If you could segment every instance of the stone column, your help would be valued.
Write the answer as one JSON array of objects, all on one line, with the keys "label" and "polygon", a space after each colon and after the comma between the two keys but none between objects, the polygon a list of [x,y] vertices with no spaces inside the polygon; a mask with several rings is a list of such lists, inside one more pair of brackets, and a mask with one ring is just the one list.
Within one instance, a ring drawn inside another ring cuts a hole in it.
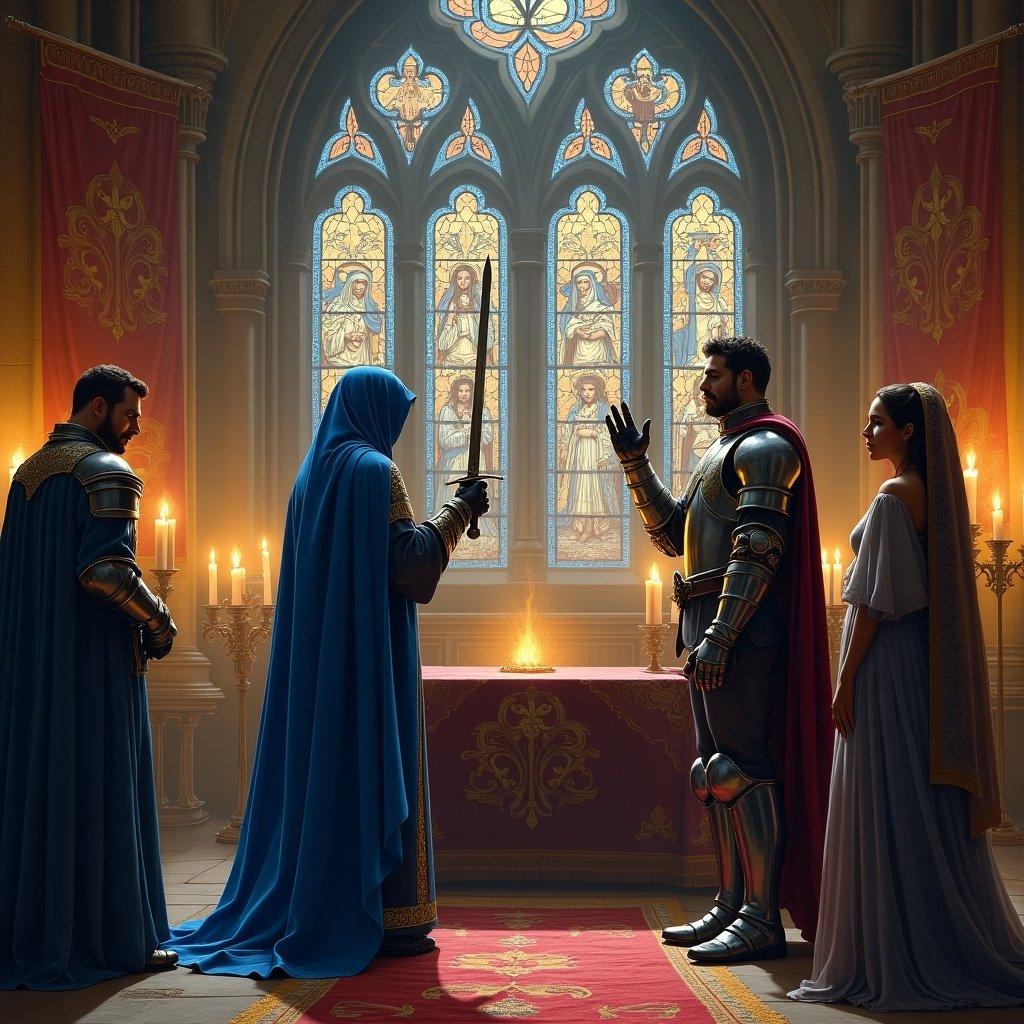
[{"label": "stone column", "polygon": [[397,242],[395,248],[395,306],[396,312],[395,373],[418,396],[417,405],[410,416],[394,454],[396,463],[401,469],[415,514],[421,520],[429,517],[432,510],[425,507],[425,430],[426,408],[434,399],[426,390],[423,355],[425,343],[424,312],[426,308],[424,246],[421,240]]},{"label": "stone column", "polygon": [[[198,536],[196,450],[197,441],[196,238],[196,169],[199,145],[206,139],[205,126],[210,93],[218,75],[226,68],[226,58],[214,48],[214,0],[204,0],[186,5],[157,4],[153,9],[152,44],[145,53],[145,63],[154,69],[202,87],[204,94],[183,93],[180,101],[178,165],[179,218],[187,492],[189,497],[186,515],[187,561],[175,587],[178,597],[170,602],[180,632],[172,655],[150,667],[149,700],[154,735],[162,733],[168,720],[180,721],[182,714],[197,716],[211,715],[224,694],[209,681],[209,660],[196,648],[200,591],[205,595],[206,578],[197,571],[205,561]],[[192,784],[191,735],[179,728],[179,795],[174,803],[160,810],[160,822],[165,825],[197,824],[208,818]],[[166,784],[161,777],[157,785],[162,792]],[[163,745],[163,735],[155,741]]]},{"label": "stone column", "polygon": [[[548,491],[547,470],[546,332],[544,318],[543,286],[546,234],[543,229],[513,229],[510,234],[509,257],[511,274],[508,359],[510,395],[517,396],[510,403],[508,471],[515,486],[509,493],[510,535],[509,578],[513,581],[544,581],[547,572],[545,497]],[[521,397],[530,394],[537,396],[534,402],[523,402]]]},{"label": "stone column", "polygon": [[773,370],[770,396],[773,404],[779,411],[790,411],[794,406],[790,368],[792,361],[787,338],[779,336],[777,321],[777,270],[773,255],[767,248],[748,248],[744,254],[743,273],[743,335],[755,338],[765,345],[771,358]]},{"label": "stone column", "polygon": [[[857,162],[860,168],[860,254],[858,280],[860,293],[860,369],[859,390],[862,408],[866,408],[874,392],[883,382],[883,270],[884,218],[882,202],[882,167],[880,97],[874,89],[845,96],[850,126],[849,139],[857,145]],[[908,10],[897,4],[880,5],[870,0],[851,0],[843,6],[842,36],[843,48],[832,54],[827,64],[845,90],[901,69],[907,64],[908,53],[904,38],[907,26],[903,22]],[[863,461],[860,484],[862,508],[882,480],[880,464]]]},{"label": "stone column", "polygon": [[[837,531],[848,526],[850,510],[833,505],[830,496],[844,494],[843,486],[852,459],[856,457],[856,436],[853,424],[837,419],[830,397],[843,388],[842,364],[835,347],[835,317],[845,285],[842,272],[837,270],[795,270],[787,274],[785,281],[790,300],[791,337],[793,346],[794,400],[792,415],[806,437],[814,469],[819,517],[825,542],[833,545],[841,541]],[[847,450],[851,457],[838,458],[836,454]]]}]

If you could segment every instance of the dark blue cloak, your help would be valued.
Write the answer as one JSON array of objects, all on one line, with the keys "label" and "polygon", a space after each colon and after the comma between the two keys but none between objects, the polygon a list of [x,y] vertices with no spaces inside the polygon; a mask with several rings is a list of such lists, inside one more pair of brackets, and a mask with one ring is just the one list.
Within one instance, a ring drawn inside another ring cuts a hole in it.
[{"label": "dark blue cloak", "polygon": [[[379,367],[349,369],[332,394],[311,447],[299,471],[289,503],[267,681],[254,768],[237,855],[221,902],[208,918],[175,928],[171,944],[184,963],[209,973],[267,976],[277,968],[294,977],[348,976],[363,971],[377,952],[384,934],[389,879],[403,863],[416,864],[414,831],[404,827],[422,806],[425,791],[416,610],[413,601],[388,581],[392,469],[390,456],[415,398],[395,376]],[[432,581],[415,599],[427,601],[444,567],[429,531],[405,521],[403,535],[433,559]]]},{"label": "dark blue cloak", "polygon": [[122,617],[83,591],[77,578],[90,564],[107,557],[135,560],[135,520],[93,517],[83,486],[71,474],[47,478],[28,501],[20,481],[12,486],[0,543],[0,988],[72,989],[143,969],[146,956],[169,935],[162,883],[145,680],[134,672],[131,629]]}]

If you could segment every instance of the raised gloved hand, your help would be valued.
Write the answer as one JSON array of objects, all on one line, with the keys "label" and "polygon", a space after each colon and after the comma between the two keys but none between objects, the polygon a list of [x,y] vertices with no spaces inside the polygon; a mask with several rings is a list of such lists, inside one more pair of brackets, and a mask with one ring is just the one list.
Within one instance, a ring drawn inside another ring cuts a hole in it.
[{"label": "raised gloved hand", "polygon": [[143,644],[145,656],[158,661],[170,653],[178,629],[165,605],[163,613],[148,621],[143,628]]},{"label": "raised gloved hand", "polygon": [[461,484],[457,490],[455,496],[465,501],[470,507],[473,516],[478,518],[489,511],[489,503],[486,480],[475,480],[469,483]]},{"label": "raised gloved hand", "polygon": [[705,637],[690,653],[684,666],[683,677],[699,690],[715,690],[723,684],[730,651]]},{"label": "raised gloved hand", "polygon": [[627,403],[623,402],[620,411],[615,405],[611,406],[610,412],[605,418],[614,451],[622,463],[638,459],[645,455],[649,447],[651,422],[649,418],[643,423],[642,431],[638,431]]}]

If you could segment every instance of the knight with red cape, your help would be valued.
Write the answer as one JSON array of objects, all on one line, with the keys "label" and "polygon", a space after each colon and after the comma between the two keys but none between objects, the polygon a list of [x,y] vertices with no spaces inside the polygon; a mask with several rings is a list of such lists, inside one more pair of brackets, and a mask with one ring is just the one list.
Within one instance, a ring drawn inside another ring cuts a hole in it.
[{"label": "knight with red cape", "polygon": [[644,528],[659,551],[682,560],[682,572],[675,573],[674,598],[680,609],[677,655],[688,649],[683,677],[689,682],[698,756],[691,769],[691,789],[707,810],[719,872],[719,891],[711,909],[699,921],[666,928],[662,936],[668,944],[689,947],[688,957],[697,963],[720,964],[785,957],[788,948],[780,910],[785,907],[806,940],[813,941],[817,920],[833,741],[831,680],[815,495],[806,444],[796,425],[772,411],[765,397],[772,367],[763,346],[750,338],[730,338],[708,342],[702,350],[707,359],[699,385],[708,415],[718,420],[720,432],[691,475],[682,498],[676,499],[657,477],[649,460],[650,420],[638,431],[627,405],[612,408],[606,422]]}]

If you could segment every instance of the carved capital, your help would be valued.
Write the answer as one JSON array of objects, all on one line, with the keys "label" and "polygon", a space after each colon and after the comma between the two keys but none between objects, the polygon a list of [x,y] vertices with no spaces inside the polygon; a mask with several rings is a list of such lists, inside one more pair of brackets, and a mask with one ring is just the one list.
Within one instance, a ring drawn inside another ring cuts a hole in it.
[{"label": "carved capital", "polygon": [[812,269],[810,270],[793,270],[787,274],[784,282],[790,298],[792,313],[817,312],[834,312],[838,310],[840,300],[846,285],[842,272],[837,269]]},{"label": "carved capital", "polygon": [[907,48],[893,42],[845,47],[833,53],[826,62],[827,67],[838,79],[843,89],[850,125],[850,138],[861,150],[861,155],[880,153],[881,133],[880,97],[877,90],[869,89],[850,94],[850,89],[899,70],[908,64]]},{"label": "carved capital", "polygon": [[220,312],[249,312],[263,315],[265,308],[265,302],[270,283],[268,275],[259,269],[248,271],[217,271],[209,285],[213,293],[216,307]]},{"label": "carved capital", "polygon": [[301,247],[282,246],[279,251],[279,262],[281,267],[301,271],[309,271],[311,266],[310,251],[308,247]]},{"label": "carved capital", "polygon": [[200,86],[205,90],[203,95],[182,95],[179,106],[179,127],[183,140],[190,144],[192,151],[206,138],[205,127],[206,118],[213,87],[217,77],[227,68],[227,57],[216,49],[195,44],[180,44],[168,43],[152,45],[146,48],[144,57],[147,65],[161,72]]},{"label": "carved capital", "polygon": [[632,256],[634,269],[641,271],[647,271],[654,270],[660,275],[663,269],[662,265],[664,248],[662,243],[646,243],[638,242],[632,246]]},{"label": "carved capital", "polygon": [[750,246],[745,249],[743,256],[743,262],[744,268],[748,271],[758,271],[771,268],[775,261],[773,252],[769,249]]},{"label": "carved capital", "polygon": [[422,272],[424,268],[424,244],[420,241],[398,241],[395,246],[396,269],[400,271],[405,270],[418,271]]},{"label": "carved capital", "polygon": [[513,269],[521,268],[526,269],[534,265],[543,266],[545,258],[546,240],[546,232],[540,229],[513,229],[510,234],[509,256]]}]

